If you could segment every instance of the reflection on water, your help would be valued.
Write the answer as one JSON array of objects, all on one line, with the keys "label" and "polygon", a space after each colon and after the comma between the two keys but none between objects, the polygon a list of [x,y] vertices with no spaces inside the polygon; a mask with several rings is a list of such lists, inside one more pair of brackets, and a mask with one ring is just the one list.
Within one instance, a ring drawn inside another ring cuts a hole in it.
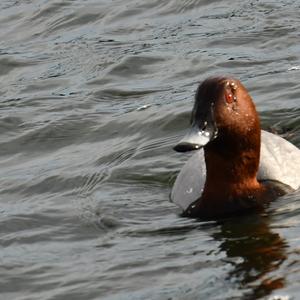
[{"label": "reflection on water", "polygon": [[1,266],[0,298],[17,300],[52,299],[264,299],[278,295],[300,298],[299,234],[300,196],[299,191],[276,200],[264,216],[250,216],[209,223],[181,218],[176,207],[167,200],[171,185],[187,157],[173,152],[172,147],[187,128],[195,90],[199,82],[210,75],[230,74],[241,79],[252,95],[262,119],[262,127],[278,133],[300,147],[299,86],[299,1],[291,0],[223,1],[185,0],[149,1],[115,0],[26,1],[4,0],[0,2],[0,223]]},{"label": "reflection on water", "polygon": [[288,245],[286,241],[280,237],[279,233],[273,232],[270,228],[270,218],[266,215],[262,216],[257,215],[253,216],[246,216],[227,221],[221,224],[221,228],[220,232],[214,235],[214,238],[222,241],[220,249],[226,252],[227,259],[232,259],[233,270],[228,273],[228,280],[236,280],[240,286],[248,289],[243,298],[244,299],[256,299],[267,295],[274,290],[282,288],[285,284],[285,278],[284,274],[276,275],[276,271],[286,258],[286,249]]}]

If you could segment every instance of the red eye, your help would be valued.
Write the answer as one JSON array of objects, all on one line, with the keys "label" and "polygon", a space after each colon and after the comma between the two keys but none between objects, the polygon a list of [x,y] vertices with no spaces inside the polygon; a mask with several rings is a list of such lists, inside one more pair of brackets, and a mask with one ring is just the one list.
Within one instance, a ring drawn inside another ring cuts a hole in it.
[{"label": "red eye", "polygon": [[233,100],[233,95],[234,94],[225,92],[225,98],[227,103],[230,104],[232,103],[234,99]]}]

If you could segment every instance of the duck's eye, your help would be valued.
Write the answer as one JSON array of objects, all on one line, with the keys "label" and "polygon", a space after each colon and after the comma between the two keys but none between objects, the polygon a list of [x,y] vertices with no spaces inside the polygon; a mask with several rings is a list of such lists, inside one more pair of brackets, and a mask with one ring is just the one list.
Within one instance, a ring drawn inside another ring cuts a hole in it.
[{"label": "duck's eye", "polygon": [[232,93],[228,92],[225,92],[225,99],[228,104],[230,104],[234,101],[234,97]]}]

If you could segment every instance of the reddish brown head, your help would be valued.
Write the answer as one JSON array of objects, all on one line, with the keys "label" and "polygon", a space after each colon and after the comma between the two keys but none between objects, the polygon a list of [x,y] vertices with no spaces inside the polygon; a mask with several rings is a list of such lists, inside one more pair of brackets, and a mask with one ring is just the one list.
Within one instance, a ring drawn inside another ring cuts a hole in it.
[{"label": "reddish brown head", "polygon": [[225,77],[218,77],[205,80],[198,88],[196,93],[194,107],[192,112],[191,121],[194,130],[175,147],[175,151],[183,152],[198,149],[202,147],[211,149],[227,157],[237,156],[238,152],[256,148],[259,158],[260,140],[260,122],[253,102],[245,87],[238,80]]},{"label": "reddish brown head", "polygon": [[[207,167],[207,181],[212,180],[216,180],[228,183],[238,183],[257,184],[256,175],[259,167],[260,147],[260,138],[261,132],[259,118],[252,100],[245,87],[237,80],[229,78],[214,78],[204,82],[199,88],[197,95],[196,102],[200,102],[205,101],[201,90],[206,88],[208,82],[210,94],[215,96],[213,114],[216,128],[218,129],[217,137],[204,147]],[[212,175],[214,179],[210,178]]]},{"label": "reddish brown head", "polygon": [[213,120],[216,131],[215,138],[204,146],[205,152],[214,156],[218,156],[224,160],[238,165],[237,169],[232,167],[231,168],[235,175],[243,175],[243,178],[255,177],[258,169],[260,153],[260,138],[261,132],[259,118],[252,100],[245,87],[238,80],[230,78],[210,78],[202,83],[197,90],[193,115],[193,123],[197,123],[203,117],[202,112],[211,107],[211,119]]}]

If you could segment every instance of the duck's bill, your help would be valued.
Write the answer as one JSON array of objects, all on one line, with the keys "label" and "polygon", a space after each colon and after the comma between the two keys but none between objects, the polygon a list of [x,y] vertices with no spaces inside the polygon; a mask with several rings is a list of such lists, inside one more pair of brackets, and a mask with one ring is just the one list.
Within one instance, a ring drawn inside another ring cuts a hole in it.
[{"label": "duck's bill", "polygon": [[204,129],[206,130],[200,130],[198,126],[193,126],[189,132],[180,141],[173,149],[178,152],[186,152],[200,149],[210,142],[210,141],[216,137],[216,133],[214,130],[210,130]]}]

